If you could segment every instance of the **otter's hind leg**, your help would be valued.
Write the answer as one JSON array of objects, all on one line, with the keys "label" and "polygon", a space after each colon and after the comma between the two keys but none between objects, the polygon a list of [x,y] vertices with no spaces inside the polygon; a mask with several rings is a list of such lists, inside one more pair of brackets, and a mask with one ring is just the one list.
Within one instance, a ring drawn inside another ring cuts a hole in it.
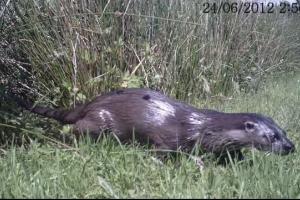
[{"label": "otter's hind leg", "polygon": [[94,120],[87,119],[83,118],[85,119],[78,120],[75,124],[74,127],[74,133],[77,139],[78,139],[82,136],[89,135],[92,139],[97,140],[105,130],[107,130],[106,126],[104,124],[97,122],[96,124]]}]

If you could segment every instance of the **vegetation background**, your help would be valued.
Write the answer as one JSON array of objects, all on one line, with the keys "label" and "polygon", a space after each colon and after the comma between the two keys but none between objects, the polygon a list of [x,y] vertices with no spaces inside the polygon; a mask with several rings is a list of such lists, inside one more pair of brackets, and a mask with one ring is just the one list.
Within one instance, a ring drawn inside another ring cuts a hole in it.
[{"label": "vegetation background", "polygon": [[89,100],[100,93],[122,87],[146,87],[159,90],[168,95],[199,107],[208,107],[229,112],[259,112],[271,116],[286,130],[297,146],[299,142],[300,96],[299,66],[300,62],[300,4],[297,13],[279,13],[282,7],[274,7],[274,13],[246,13],[222,12],[215,14],[212,9],[209,13],[203,13],[205,2],[214,3],[219,6],[225,3],[231,4],[235,1],[219,0],[125,0],[121,1],[103,0],[1,0],[0,5],[0,181],[0,197],[53,197],[183,197],[299,197],[299,166],[300,158],[297,153],[285,157],[271,156],[267,157],[262,153],[248,152],[249,158],[255,161],[253,165],[233,163],[226,167],[215,166],[213,161],[207,162],[208,167],[201,173],[186,156],[179,156],[180,167],[171,162],[161,166],[154,162],[148,150],[134,145],[129,147],[117,144],[109,139],[95,144],[89,141],[74,142],[67,132],[68,127],[62,127],[57,122],[24,112],[9,99],[12,93],[48,106],[69,108],[74,106],[76,102]]}]

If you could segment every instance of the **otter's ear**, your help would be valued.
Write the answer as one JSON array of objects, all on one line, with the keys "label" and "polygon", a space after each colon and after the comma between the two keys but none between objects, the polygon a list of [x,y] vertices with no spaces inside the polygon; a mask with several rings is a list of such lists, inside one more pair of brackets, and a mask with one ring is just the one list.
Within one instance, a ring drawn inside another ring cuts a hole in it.
[{"label": "otter's ear", "polygon": [[245,130],[250,133],[251,133],[255,130],[255,126],[256,124],[255,123],[250,121],[246,121],[244,124],[245,126]]}]

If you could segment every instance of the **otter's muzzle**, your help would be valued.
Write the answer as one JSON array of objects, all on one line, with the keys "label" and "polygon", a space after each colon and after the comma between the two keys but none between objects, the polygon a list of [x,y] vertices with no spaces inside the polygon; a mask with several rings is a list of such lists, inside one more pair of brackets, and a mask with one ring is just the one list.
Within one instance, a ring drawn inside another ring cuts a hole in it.
[{"label": "otter's muzzle", "polygon": [[282,155],[286,155],[292,153],[296,151],[295,146],[289,139],[285,138],[282,145],[280,153]]},{"label": "otter's muzzle", "polygon": [[289,153],[293,153],[297,150],[295,150],[295,145],[294,144],[290,142],[290,143],[285,144],[283,147],[284,152],[287,152],[287,155]]}]

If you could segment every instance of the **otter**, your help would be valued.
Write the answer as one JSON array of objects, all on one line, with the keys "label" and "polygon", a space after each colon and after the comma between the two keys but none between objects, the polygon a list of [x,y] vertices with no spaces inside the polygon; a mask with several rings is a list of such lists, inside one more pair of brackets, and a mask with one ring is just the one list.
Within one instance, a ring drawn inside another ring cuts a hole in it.
[{"label": "otter", "polygon": [[134,133],[134,137],[140,144],[151,144],[157,149],[177,151],[179,149],[186,152],[191,152],[193,148],[197,145],[205,152],[211,152],[217,155],[223,155],[224,152],[235,153],[242,159],[241,148],[253,147],[259,150],[270,152],[281,155],[285,155],[295,151],[295,146],[288,138],[285,131],[278,126],[270,117],[255,113],[226,113],[208,109],[199,109],[168,97],[159,92],[148,89],[136,88],[124,89],[111,92],[98,96],[90,102],[78,106],[71,110],[62,110],[38,106],[34,106],[30,103],[21,102],[22,106],[32,112],[46,117],[53,118],[64,124],[73,124],[76,134],[87,133],[93,138],[98,138],[107,129],[116,136],[122,142],[130,141]]}]

